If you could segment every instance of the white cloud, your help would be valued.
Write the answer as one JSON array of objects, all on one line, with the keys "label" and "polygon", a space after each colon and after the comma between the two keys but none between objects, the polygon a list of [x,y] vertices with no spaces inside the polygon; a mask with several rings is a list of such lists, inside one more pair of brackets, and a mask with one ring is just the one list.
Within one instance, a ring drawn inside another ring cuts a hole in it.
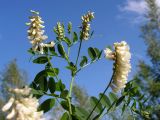
[{"label": "white cloud", "polygon": [[[125,5],[120,6],[120,11],[124,14],[119,15],[124,18],[130,19],[131,23],[135,24],[136,23],[140,23],[145,21],[146,20],[144,16],[145,13],[147,12],[148,8],[147,4],[145,0],[125,0],[127,1],[123,4]],[[159,8],[160,6],[160,0],[156,0],[156,3]]]},{"label": "white cloud", "polygon": [[147,10],[147,5],[145,1],[143,0],[138,0],[140,1],[134,0],[127,0],[126,4],[121,8],[122,11],[133,12],[141,15],[145,13]]},{"label": "white cloud", "polygon": [[[138,13],[136,14],[142,15],[146,13],[148,8],[147,4],[145,0],[127,0],[124,6],[121,7],[122,12],[123,11],[130,12]],[[156,3],[159,8],[160,6],[160,0],[156,0]]]}]

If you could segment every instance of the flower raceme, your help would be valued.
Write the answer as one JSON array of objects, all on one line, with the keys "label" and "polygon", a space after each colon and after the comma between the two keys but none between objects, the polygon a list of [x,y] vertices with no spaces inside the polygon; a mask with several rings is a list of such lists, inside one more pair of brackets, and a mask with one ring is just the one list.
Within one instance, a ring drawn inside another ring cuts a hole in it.
[{"label": "flower raceme", "polygon": [[44,111],[37,111],[37,109],[39,105],[38,101],[34,96],[33,98],[31,94],[30,96],[31,89],[27,87],[26,87],[22,89],[15,88],[17,89],[10,89],[10,92],[14,93],[15,97],[11,97],[7,103],[3,106],[2,111],[5,112],[9,111],[9,113],[6,117],[6,119],[9,119],[14,120],[12,119],[19,120],[44,120],[44,118],[42,118],[43,112]]},{"label": "flower raceme", "polygon": [[51,44],[46,44],[42,42],[48,38],[48,36],[44,35],[45,30],[44,32],[43,28],[46,27],[41,24],[44,24],[44,20],[43,22],[42,19],[39,15],[39,12],[36,12],[31,10],[31,11],[34,15],[30,17],[30,22],[25,24],[29,26],[28,32],[27,30],[28,34],[28,40],[29,38],[31,45],[32,43],[32,50],[36,52],[40,52],[38,53],[43,54],[43,48],[47,46],[48,47],[52,47],[54,46],[54,42],[49,43]]},{"label": "flower raceme", "polygon": [[88,40],[89,36],[90,26],[89,22],[91,22],[94,17],[94,12],[90,12],[90,11],[85,15],[84,15],[81,17],[82,21],[82,25],[81,29],[82,27],[81,35],[81,39]]},{"label": "flower raceme", "polygon": [[111,49],[107,48],[104,50],[105,55],[107,59],[114,60],[115,62],[114,61],[114,66],[113,70],[114,70],[113,80],[110,86],[114,92],[117,92],[123,88],[124,88],[127,81],[128,73],[130,72],[131,68],[130,60],[131,58],[131,54],[129,50],[130,50],[129,45],[124,41],[123,41],[119,43],[114,43],[114,49],[116,50],[112,51]]},{"label": "flower raceme", "polygon": [[65,36],[64,29],[64,25],[59,22],[58,21],[56,27],[54,27],[54,31],[57,35],[58,40],[63,40]]}]

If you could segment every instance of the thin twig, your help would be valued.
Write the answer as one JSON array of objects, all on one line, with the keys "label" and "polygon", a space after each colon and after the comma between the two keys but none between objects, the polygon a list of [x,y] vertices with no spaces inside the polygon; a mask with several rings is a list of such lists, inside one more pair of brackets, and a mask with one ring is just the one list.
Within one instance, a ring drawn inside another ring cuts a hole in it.
[{"label": "thin twig", "polygon": [[86,120],[90,120],[89,119],[93,113],[94,111],[97,107],[101,100],[105,94],[109,87],[112,82],[113,77],[115,72],[113,72],[112,76],[109,83],[103,92],[102,95],[95,106],[92,110],[90,114],[89,115]]}]

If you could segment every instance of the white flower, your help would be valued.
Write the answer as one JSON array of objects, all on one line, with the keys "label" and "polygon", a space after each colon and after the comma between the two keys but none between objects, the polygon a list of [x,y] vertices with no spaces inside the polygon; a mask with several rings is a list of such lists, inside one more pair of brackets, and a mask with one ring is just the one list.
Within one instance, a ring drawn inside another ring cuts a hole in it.
[{"label": "white flower", "polygon": [[8,111],[11,107],[15,100],[13,97],[11,97],[8,102],[8,103],[3,106],[2,110],[3,112]]},{"label": "white flower", "polygon": [[90,11],[85,15],[84,15],[81,17],[82,23],[81,29],[82,27],[81,35],[81,39],[88,40],[89,38],[90,24],[88,23],[92,21],[93,18],[94,20],[94,12],[90,12]]},{"label": "white flower", "polygon": [[130,60],[131,58],[131,54],[129,50],[130,50],[128,44],[124,41],[123,41],[119,43],[114,43],[114,47],[115,51],[113,52],[108,48],[105,49],[107,50],[104,50],[106,57],[107,58],[115,61],[114,66],[114,70],[113,68],[114,72],[113,81],[110,86],[111,86],[112,90],[115,92],[116,92],[125,87],[126,82],[127,84],[128,73],[130,72],[131,68]]},{"label": "white flower", "polygon": [[[2,109],[2,111],[6,112],[7,110],[8,112],[8,116],[7,114],[6,119],[24,120],[42,120],[43,113],[43,111],[37,111],[37,109],[39,105],[38,100],[30,94],[31,90],[30,88],[26,87],[22,89],[15,88],[17,89],[10,89],[10,92],[15,93],[13,94],[17,97],[13,98],[10,98],[10,99]],[[44,120],[44,117],[43,119]]]},{"label": "white flower", "polygon": [[[45,31],[42,29],[46,26],[41,25],[45,22],[41,20],[43,19],[39,16],[39,12],[33,11],[31,11],[34,15],[30,17],[30,23],[25,24],[29,26],[29,29],[27,30],[28,36],[28,40],[29,38],[31,45],[32,43],[32,50],[35,52],[37,52],[41,54],[45,53],[43,51],[42,45],[44,41],[45,40],[49,37],[45,35],[44,34]],[[49,46],[45,45],[47,46],[45,47],[49,47],[52,45],[47,45]]]},{"label": "white flower", "polygon": [[104,52],[106,56],[106,58],[111,60],[115,59],[115,57],[114,52],[111,52],[113,51],[108,48],[107,47],[104,51]]},{"label": "white flower", "polygon": [[16,114],[16,112],[14,108],[13,108],[11,112],[8,114],[6,118],[8,119],[12,119]]},{"label": "white flower", "polygon": [[28,30],[27,29],[28,35],[28,40],[29,38],[30,42],[33,46],[33,50],[35,51],[38,49],[37,45],[48,38],[45,34],[44,36],[44,33],[45,31],[41,29],[45,27],[42,25],[44,22],[45,21],[42,21],[40,16],[36,15],[35,16],[31,16],[30,19],[30,24],[27,24],[30,26]]}]

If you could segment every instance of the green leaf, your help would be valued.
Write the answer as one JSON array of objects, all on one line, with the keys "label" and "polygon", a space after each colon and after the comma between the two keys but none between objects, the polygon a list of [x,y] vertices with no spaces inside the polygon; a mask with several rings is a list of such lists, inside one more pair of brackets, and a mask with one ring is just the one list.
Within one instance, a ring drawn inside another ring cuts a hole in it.
[{"label": "green leaf", "polygon": [[96,54],[95,50],[91,47],[88,48],[88,53],[91,59],[94,60],[96,59]]},{"label": "green leaf", "polygon": [[122,116],[124,112],[126,108],[126,107],[125,103],[122,108],[122,114],[121,114]]},{"label": "green leaf", "polygon": [[69,91],[67,90],[65,90],[61,92],[60,97],[64,99],[66,99],[66,98],[68,95]]},{"label": "green leaf", "polygon": [[61,118],[60,120],[70,120],[70,119],[69,115],[66,111]]},{"label": "green leaf", "polygon": [[75,44],[78,40],[78,36],[76,32],[73,32],[73,41]]},{"label": "green leaf", "polygon": [[40,57],[39,57],[33,60],[33,63],[42,64],[44,64],[48,62],[48,58],[46,56],[42,56]]},{"label": "green leaf", "polygon": [[107,114],[110,110],[115,109],[115,107],[116,101],[114,101],[111,106],[107,109]]},{"label": "green leaf", "polygon": [[101,112],[92,119],[95,120],[99,120],[100,117],[103,113],[105,109],[105,107],[100,111]]},{"label": "green leaf", "polygon": [[60,44],[58,44],[57,47],[58,47],[58,51],[61,56],[65,58],[65,52],[64,47]]},{"label": "green leaf", "polygon": [[[90,100],[90,102],[93,108],[95,107],[98,102],[98,99],[95,97],[91,97]],[[98,113],[99,112],[102,110],[102,104],[100,102],[97,106],[97,108],[95,109]]]},{"label": "green leaf", "polygon": [[74,75],[77,70],[77,68],[71,61],[69,65],[70,66],[66,66],[67,69],[71,70],[72,77]]},{"label": "green leaf", "polygon": [[[104,95],[101,100],[102,105],[106,106],[108,109],[111,105],[111,103],[109,99],[106,95]],[[101,98],[102,94],[101,92],[99,95],[99,98]]]},{"label": "green leaf", "polygon": [[44,113],[50,110],[51,108],[52,110],[52,108],[55,104],[55,99],[50,98],[50,99],[45,100],[39,107],[38,109],[39,111],[43,110]]},{"label": "green leaf", "polygon": [[72,42],[71,41],[68,37],[65,37],[64,40],[67,44],[69,46],[71,46]]},{"label": "green leaf", "polygon": [[32,49],[31,47],[28,51],[30,54],[35,55],[35,53]]},{"label": "green leaf", "polygon": [[99,56],[100,52],[98,48],[94,48],[94,50],[96,54],[97,58]]},{"label": "green leaf", "polygon": [[33,95],[44,95],[44,92],[42,90],[38,90],[32,89],[31,92]]},{"label": "green leaf", "polygon": [[68,102],[66,101],[61,101],[60,103],[63,108],[68,111],[69,109]]},{"label": "green leaf", "polygon": [[48,47],[44,47],[43,50],[45,54],[48,54]]},{"label": "green leaf", "polygon": [[55,52],[55,47],[49,47],[49,49],[52,55],[57,56],[59,55]]},{"label": "green leaf", "polygon": [[48,86],[51,93],[54,93],[56,89],[56,84],[54,79],[50,77],[48,82]]},{"label": "green leaf", "polygon": [[33,81],[32,82],[29,86],[31,88],[36,89],[37,87],[36,83]]},{"label": "green leaf", "polygon": [[48,88],[48,85],[47,78],[44,76],[40,78],[39,83],[40,90],[47,92]]},{"label": "green leaf", "polygon": [[63,84],[61,80],[59,80],[56,84],[56,91],[63,91],[65,89],[65,85]]},{"label": "green leaf", "polygon": [[131,89],[130,90],[129,92],[131,96],[135,96],[139,94],[138,87],[135,87]]},{"label": "green leaf", "polygon": [[47,69],[43,70],[37,74],[34,80],[35,83],[39,83],[41,78],[41,77],[45,77],[52,76],[53,77],[59,74],[59,69],[58,68],[54,68],[52,69]]},{"label": "green leaf", "polygon": [[79,107],[75,107],[75,112],[76,116],[78,116],[81,120],[85,120],[89,115],[88,111],[87,110],[83,108],[78,106]]},{"label": "green leaf", "polygon": [[[68,101],[64,101],[64,100],[60,102],[61,105],[65,110],[69,111]],[[72,111],[73,112],[75,112],[75,106],[71,105]]]},{"label": "green leaf", "polygon": [[136,101],[135,99],[131,107],[132,109],[136,109]]},{"label": "green leaf", "polygon": [[49,69],[46,69],[47,76],[52,76],[53,77],[59,74],[59,69],[57,68],[53,68]]},{"label": "green leaf", "polygon": [[116,105],[117,106],[118,106],[122,103],[125,98],[125,96],[122,96],[117,100]]},{"label": "green leaf", "polygon": [[103,50],[100,51],[98,48],[94,48],[94,50],[96,53],[96,57],[99,59],[101,57]]},{"label": "green leaf", "polygon": [[88,60],[86,56],[83,56],[81,61],[80,64],[81,68],[82,67],[86,64],[87,64]]},{"label": "green leaf", "polygon": [[112,91],[111,93],[110,91],[109,96],[112,101],[117,101],[118,99],[118,98]]}]

